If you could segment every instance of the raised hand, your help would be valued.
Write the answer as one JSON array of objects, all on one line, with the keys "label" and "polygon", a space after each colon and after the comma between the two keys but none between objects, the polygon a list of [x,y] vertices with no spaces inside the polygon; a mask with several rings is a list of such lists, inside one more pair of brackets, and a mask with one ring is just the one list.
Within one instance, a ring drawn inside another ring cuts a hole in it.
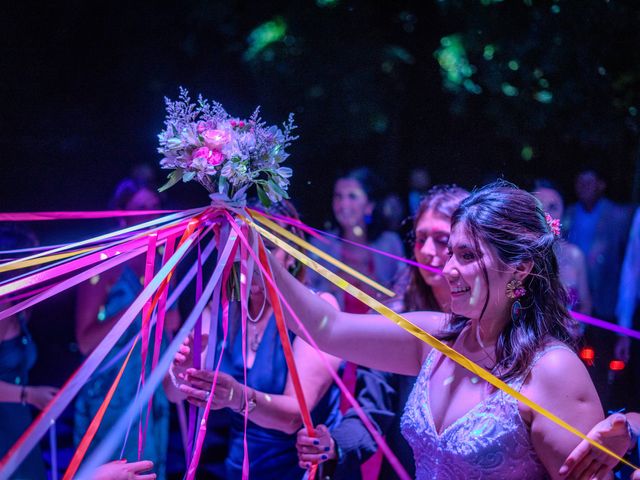
[{"label": "raised hand", "polygon": [[[170,367],[169,372],[170,377],[175,387],[178,388],[187,382],[187,370],[193,367],[194,363],[193,354],[193,338],[190,334],[184,340],[182,344],[179,348]],[[208,334],[202,334],[202,344],[206,346],[208,339]]]}]

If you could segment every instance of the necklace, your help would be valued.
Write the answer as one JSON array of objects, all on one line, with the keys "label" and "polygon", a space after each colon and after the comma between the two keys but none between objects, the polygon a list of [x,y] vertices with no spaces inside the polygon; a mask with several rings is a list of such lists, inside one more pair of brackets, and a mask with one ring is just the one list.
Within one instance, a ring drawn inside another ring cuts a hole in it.
[{"label": "necklace", "polygon": [[251,326],[252,332],[249,341],[249,348],[255,353],[258,349],[260,345],[261,339],[260,331],[256,323],[249,324],[250,328]]},{"label": "necklace", "polygon": [[265,318],[267,318],[271,315],[271,311],[266,311],[266,301],[264,305],[263,305],[259,315],[254,319],[247,323],[249,328],[248,335],[248,339],[249,347],[253,352],[257,352],[262,339],[262,335],[267,326],[266,322],[261,321]]},{"label": "necklace", "polygon": [[[265,293],[263,297],[263,302],[261,307],[258,313],[255,318],[251,317],[251,316],[248,309],[247,314],[247,318],[250,323],[255,324],[259,322],[262,318],[262,316],[266,307],[267,301],[267,297]],[[266,288],[266,286],[264,282],[264,278],[262,277],[261,277],[263,285],[263,292]]]}]

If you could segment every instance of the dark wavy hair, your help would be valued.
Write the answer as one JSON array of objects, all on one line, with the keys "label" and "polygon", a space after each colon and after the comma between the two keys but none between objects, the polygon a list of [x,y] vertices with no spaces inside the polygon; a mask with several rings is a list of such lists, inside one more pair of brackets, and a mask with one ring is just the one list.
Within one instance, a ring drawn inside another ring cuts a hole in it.
[{"label": "dark wavy hair", "polygon": [[[455,185],[436,185],[429,190],[422,199],[413,218],[413,227],[410,234],[410,242],[412,249],[415,243],[415,230],[420,219],[426,212],[431,211],[437,212],[442,216],[450,219],[462,200],[468,196],[469,192]],[[438,303],[431,287],[426,283],[421,275],[418,267],[412,266],[408,269],[408,281],[403,289],[403,306],[405,311],[422,311],[427,310],[440,311],[441,307]]]},{"label": "dark wavy hair", "polygon": [[[524,374],[538,351],[551,341],[556,340],[575,348],[577,340],[575,336],[575,322],[569,314],[567,308],[567,294],[560,281],[558,264],[553,247],[557,240],[547,223],[539,202],[534,196],[506,181],[497,181],[474,192],[462,202],[452,217],[452,229],[457,225],[462,225],[472,240],[475,250],[479,255],[481,242],[495,249],[500,260],[506,265],[515,266],[523,262],[532,262],[532,270],[523,283],[527,293],[521,300],[525,314],[517,321],[510,321],[500,334],[496,346],[496,364],[492,372],[504,381],[514,380]],[[454,340],[470,319],[453,314],[447,330],[440,338],[444,340]],[[478,254],[486,286],[488,282],[487,268]],[[484,315],[490,299],[488,288],[480,318]]]}]

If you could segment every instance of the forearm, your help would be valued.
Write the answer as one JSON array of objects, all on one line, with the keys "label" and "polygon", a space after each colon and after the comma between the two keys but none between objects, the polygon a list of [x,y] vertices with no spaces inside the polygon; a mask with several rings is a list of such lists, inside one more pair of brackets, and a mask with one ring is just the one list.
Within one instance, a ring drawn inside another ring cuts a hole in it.
[{"label": "forearm", "polygon": [[0,381],[0,402],[13,403],[27,403],[28,399],[29,387],[23,385],[19,385],[8,383],[9,382]]},{"label": "forearm", "polygon": [[[385,317],[375,314],[348,314],[335,309],[296,280],[282,267],[272,261],[275,280],[283,295],[321,350],[334,356],[367,367],[408,375],[416,375],[421,367],[423,355],[423,344],[404,329],[400,329]],[[405,317],[430,333],[440,330],[444,314],[437,312],[416,312]],[[289,316],[287,326],[306,341],[306,336],[300,330],[295,321]]]},{"label": "forearm", "polygon": [[[278,288],[295,313],[313,338],[323,350],[334,353],[327,349],[330,345],[331,330],[340,312],[333,308],[326,302],[313,293],[304,285],[297,280],[277,262],[271,261],[271,266]],[[298,335],[305,338],[297,323],[290,315],[287,308],[283,305],[288,327]]]},{"label": "forearm", "polygon": [[[255,391],[256,399],[256,406],[249,414],[249,419],[261,427],[278,430],[290,434],[294,434],[302,425],[302,418],[299,406],[296,398],[285,395],[281,395],[267,394],[259,391]],[[243,398],[243,392],[235,392],[238,394]]]},{"label": "forearm", "polygon": [[21,403],[21,397],[24,386],[20,385],[17,385],[2,381],[0,381],[0,402],[17,403]]}]

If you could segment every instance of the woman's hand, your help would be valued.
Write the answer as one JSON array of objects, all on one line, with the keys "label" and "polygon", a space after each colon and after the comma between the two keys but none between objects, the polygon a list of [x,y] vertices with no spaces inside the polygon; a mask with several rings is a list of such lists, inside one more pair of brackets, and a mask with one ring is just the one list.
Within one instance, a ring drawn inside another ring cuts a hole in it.
[{"label": "woman's hand", "polygon": [[46,406],[56,394],[59,389],[54,387],[48,386],[27,386],[25,389],[25,401],[29,404],[40,410],[44,409]]},{"label": "woman's hand", "polygon": [[337,455],[335,447],[335,442],[326,426],[321,424],[315,428],[316,437],[310,437],[306,428],[300,429],[297,434],[296,447],[298,454],[299,466],[304,469],[310,468],[312,464],[317,464],[322,463],[328,460],[333,460],[337,459]]},{"label": "woman's hand", "polygon": [[[584,439],[569,455],[560,469],[559,474],[568,478],[575,479],[587,478],[596,480],[605,478],[618,463],[616,459],[589,444]],[[621,457],[625,454],[631,444],[626,418],[623,414],[617,413],[608,417],[594,426],[587,436],[606,447]],[[634,474],[639,480],[640,474]]]},{"label": "woman's hand", "polygon": [[[169,369],[169,375],[174,386],[179,389],[181,385],[185,384],[187,381],[187,370],[193,368],[194,364],[193,353],[193,339],[191,335],[189,335],[184,340],[182,344],[179,348]],[[202,334],[202,345],[206,345],[208,341],[208,334]]]},{"label": "woman's hand", "polygon": [[156,473],[141,473],[153,469],[153,462],[147,460],[129,463],[125,460],[116,460],[103,465],[96,470],[93,475],[92,480],[156,480]]},{"label": "woman's hand", "polygon": [[[241,410],[244,404],[243,386],[231,376],[223,372],[218,372],[218,376],[214,393],[214,397],[211,404],[211,408],[215,410],[229,407],[236,412]],[[187,401],[197,406],[205,407],[211,390],[214,377],[214,372],[205,370],[198,370],[190,367],[186,372],[186,383],[182,384],[179,388],[182,393],[187,396]]]}]

